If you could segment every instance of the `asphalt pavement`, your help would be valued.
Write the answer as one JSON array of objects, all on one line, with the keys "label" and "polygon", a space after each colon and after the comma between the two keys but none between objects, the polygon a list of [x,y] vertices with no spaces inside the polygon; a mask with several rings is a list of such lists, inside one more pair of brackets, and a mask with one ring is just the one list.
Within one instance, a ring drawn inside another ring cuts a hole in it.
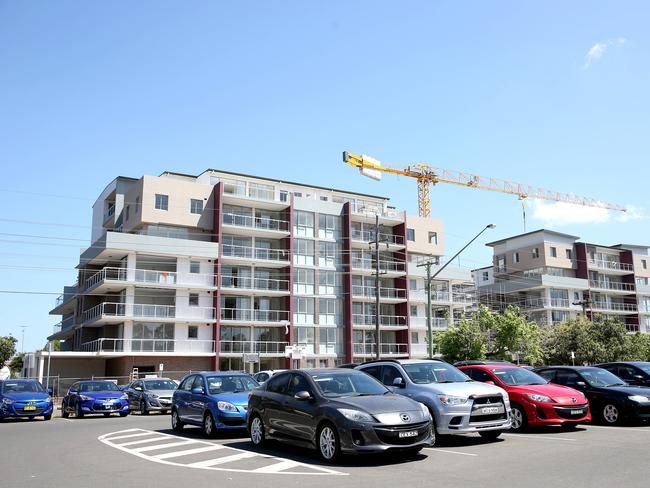
[{"label": "asphalt pavement", "polygon": [[135,414],[125,418],[86,417],[82,419],[63,419],[57,416],[50,421],[8,420],[0,423],[0,486],[16,488],[28,487],[105,488],[141,486],[153,487],[196,488],[219,485],[237,488],[304,486],[395,488],[432,486],[531,487],[553,486],[590,487],[607,486],[636,487],[647,486],[646,470],[650,440],[650,426],[608,427],[592,425],[569,431],[548,428],[519,434],[505,434],[497,442],[488,442],[475,435],[451,437],[440,447],[424,449],[419,457],[411,461],[396,455],[350,456],[333,465],[321,462],[315,452],[273,442],[261,449],[254,448],[244,433],[233,433],[206,440],[198,428],[188,427],[180,434],[171,431],[169,416],[154,414],[145,417]]}]

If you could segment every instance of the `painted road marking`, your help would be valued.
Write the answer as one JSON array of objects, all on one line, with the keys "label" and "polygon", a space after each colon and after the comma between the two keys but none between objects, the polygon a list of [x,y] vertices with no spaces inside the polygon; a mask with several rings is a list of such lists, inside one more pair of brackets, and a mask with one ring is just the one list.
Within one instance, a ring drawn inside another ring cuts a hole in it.
[{"label": "painted road marking", "polygon": [[504,434],[502,435],[515,438],[526,438],[542,440],[552,440],[563,441],[574,442],[578,439],[572,438],[568,438],[552,436],[544,436],[543,434],[537,435],[512,434]]},{"label": "painted road marking", "polygon": [[469,453],[457,451],[443,449],[432,447],[428,448],[430,453],[431,452],[439,452],[451,454],[461,455],[473,457],[478,457],[478,454],[473,453]]},{"label": "painted road marking", "polygon": [[620,430],[638,432],[650,433],[650,427],[646,428],[623,427],[609,426],[586,425],[585,427],[588,429],[595,428],[595,429],[616,430]]},{"label": "painted road marking", "polygon": [[[135,428],[105,434],[96,438],[103,444],[152,462],[186,468],[233,472],[265,474],[300,475],[345,475],[349,474],[323,467],[222,445],[202,440],[194,439],[142,429]],[[229,463],[237,463],[242,460],[255,458],[260,459],[269,464],[260,468],[260,462],[254,463],[255,469],[229,468]],[[187,459],[187,456],[204,454],[209,455],[215,451],[228,454],[223,456],[200,460]],[[182,446],[195,446],[189,449],[182,449],[173,452],[156,454],[147,454],[151,451]],[[121,443],[113,441],[146,436],[156,436],[152,439],[144,439],[140,442],[132,441]],[[131,442],[135,445],[147,443],[152,445],[138,447],[130,447]],[[157,440],[160,444],[154,444]]]}]

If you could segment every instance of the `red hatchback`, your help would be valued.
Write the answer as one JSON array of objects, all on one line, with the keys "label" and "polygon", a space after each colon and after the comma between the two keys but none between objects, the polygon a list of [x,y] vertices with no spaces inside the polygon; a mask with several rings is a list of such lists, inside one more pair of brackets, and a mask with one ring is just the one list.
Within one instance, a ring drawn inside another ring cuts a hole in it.
[{"label": "red hatchback", "polygon": [[578,424],[591,421],[588,399],[581,392],[568,387],[548,383],[545,379],[529,370],[513,365],[498,365],[490,364],[465,366],[458,368],[474,380],[494,384],[508,391],[512,413],[512,429],[516,431],[522,430],[527,427],[550,425],[559,425],[568,429],[576,427]]}]

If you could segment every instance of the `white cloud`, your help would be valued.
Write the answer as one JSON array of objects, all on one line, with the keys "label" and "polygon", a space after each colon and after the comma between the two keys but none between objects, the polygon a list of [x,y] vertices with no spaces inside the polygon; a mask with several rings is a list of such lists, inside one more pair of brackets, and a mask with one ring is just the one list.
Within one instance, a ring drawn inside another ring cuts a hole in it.
[{"label": "white cloud", "polygon": [[531,206],[533,219],[540,220],[545,228],[550,228],[566,226],[576,224],[600,224],[613,221],[624,223],[637,220],[650,218],[644,209],[636,206],[630,205],[626,206],[627,212],[612,211],[602,208],[585,206],[561,202],[549,202],[534,199]]},{"label": "white cloud", "polygon": [[620,37],[615,39],[611,39],[597,43],[590,48],[585,57],[585,62],[582,69],[588,69],[593,62],[601,58],[609,47],[620,47],[624,45],[627,41],[627,39],[623,37]]}]

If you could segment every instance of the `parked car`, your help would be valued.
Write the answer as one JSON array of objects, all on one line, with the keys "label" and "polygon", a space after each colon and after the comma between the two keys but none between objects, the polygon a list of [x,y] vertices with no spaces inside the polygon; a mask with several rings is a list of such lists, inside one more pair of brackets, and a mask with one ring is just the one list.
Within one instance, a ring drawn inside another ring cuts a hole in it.
[{"label": "parked car", "polygon": [[610,362],[612,363],[598,364],[593,366],[599,367],[609,371],[623,380],[630,385],[635,386],[650,386],[650,362]]},{"label": "parked car", "polygon": [[292,370],[277,375],[252,392],[249,399],[249,429],[252,443],[258,446],[270,438],[309,448],[316,448],[324,460],[333,461],[342,453],[355,453],[397,450],[413,455],[431,443],[431,419],[428,409],[420,403],[395,394],[373,378],[356,370],[333,368],[327,369]]},{"label": "parked car", "polygon": [[484,438],[494,440],[498,438],[503,431],[511,429],[510,406],[507,393],[497,386],[475,382],[455,367],[443,361],[437,360],[374,360],[360,365],[357,369],[373,376],[395,392],[413,399],[427,406],[433,418],[433,443],[440,435],[478,433]]},{"label": "parked car", "polygon": [[219,430],[242,429],[247,428],[248,393],[259,385],[251,376],[245,373],[217,372],[202,372],[188,375],[184,377],[172,398],[171,422],[173,430],[181,431],[185,425],[193,425],[202,427],[205,435],[209,437],[214,435]]},{"label": "parked car", "polygon": [[476,365],[513,365],[513,363],[509,361],[503,360],[464,360],[462,361],[458,361],[452,364],[456,367]]},{"label": "parked car", "polygon": [[530,370],[512,365],[472,365],[459,368],[473,380],[496,385],[504,389],[509,395],[512,417],[512,430],[520,431],[530,427],[549,425],[559,425],[567,429],[574,428],[581,423],[592,421],[587,399],[584,394],[577,390],[565,386],[553,385],[543,378]]},{"label": "parked car", "polygon": [[592,415],[606,424],[617,424],[627,420],[645,420],[650,419],[650,388],[629,386],[621,379],[605,369],[594,367],[581,367],[556,366],[535,369],[535,372],[552,383],[563,385],[582,391],[589,401]]},{"label": "parked car", "polygon": [[129,398],[129,403],[131,410],[137,410],[143,415],[147,415],[151,411],[159,411],[165,415],[171,408],[173,392],[177,389],[176,383],[169,379],[165,378],[148,378],[134,381],[124,390]]},{"label": "parked car", "polygon": [[260,371],[254,375],[253,376],[254,379],[260,384],[265,382],[266,381],[271,377],[280,372],[287,371],[283,369],[278,369],[280,370],[266,370]]},{"label": "parked car", "polygon": [[338,368],[340,368],[355,369],[358,365],[359,367],[359,363],[346,363],[338,366]]},{"label": "parked car", "polygon": [[33,419],[38,416],[43,416],[44,420],[50,420],[53,412],[53,402],[51,397],[52,389],[46,390],[38,381],[27,379],[17,379],[15,380],[4,380],[0,381],[0,421],[6,418],[13,417],[22,417]]},{"label": "parked car", "polygon": [[75,414],[76,418],[81,418],[88,414],[102,414],[107,417],[114,413],[118,413],[122,417],[126,417],[130,412],[127,394],[120,390],[115,383],[103,380],[84,380],[75,383],[71,386],[62,401],[62,417],[67,418],[71,413]]}]

